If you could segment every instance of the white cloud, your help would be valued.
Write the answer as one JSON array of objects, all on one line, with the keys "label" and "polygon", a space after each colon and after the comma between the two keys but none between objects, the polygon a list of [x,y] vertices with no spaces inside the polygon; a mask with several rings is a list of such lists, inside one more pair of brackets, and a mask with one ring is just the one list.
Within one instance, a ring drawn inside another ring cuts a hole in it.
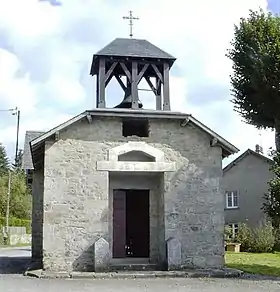
[{"label": "white cloud", "polygon": [[22,78],[17,78],[16,74],[20,67],[20,63],[16,56],[9,52],[2,49],[0,49],[0,104],[3,105],[7,108],[14,108],[17,106],[26,112],[28,112],[34,108],[36,103],[36,96],[35,92],[37,88],[31,83],[27,74]]},{"label": "white cloud", "polygon": [[[63,0],[61,6],[52,6],[46,1],[42,2],[35,0],[0,0],[0,47],[5,42],[0,51],[0,104],[9,107],[20,106],[22,113],[21,136],[26,129],[44,129],[49,128],[68,116],[69,110],[73,113],[84,110],[78,104],[86,104],[89,109],[95,101],[94,81],[88,75],[92,54],[116,37],[127,37],[129,30],[128,23],[121,18],[132,8],[141,19],[135,22],[134,31],[135,37],[147,39],[178,58],[171,73],[171,109],[189,112],[243,150],[252,146],[260,140],[258,133],[253,127],[242,123],[230,104],[229,79],[231,64],[225,55],[233,34],[233,25],[238,22],[239,18],[248,14],[249,9],[266,8],[267,0],[199,0],[195,1],[185,0],[164,1],[158,0],[119,1],[85,0]],[[11,143],[10,132],[14,132],[13,121],[4,124],[0,116],[0,139],[7,144]],[[274,145],[274,137],[272,133],[264,133],[262,138],[264,149]],[[141,92],[140,96],[146,108],[153,107],[154,96],[149,97],[147,92]],[[210,93],[204,92],[203,96],[191,95],[207,85]],[[113,95],[117,96],[122,91],[115,91]],[[109,98],[111,104],[117,102]],[[50,108],[48,115],[45,107]],[[107,92],[112,93],[112,86]],[[215,96],[216,89],[219,96]]]}]

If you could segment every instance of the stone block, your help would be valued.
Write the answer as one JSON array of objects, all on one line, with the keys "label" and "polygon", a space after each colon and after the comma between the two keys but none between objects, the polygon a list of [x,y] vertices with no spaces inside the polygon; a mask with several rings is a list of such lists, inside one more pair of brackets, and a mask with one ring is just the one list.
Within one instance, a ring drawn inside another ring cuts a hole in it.
[{"label": "stone block", "polygon": [[109,244],[105,239],[101,237],[95,242],[94,246],[95,266],[95,272],[103,272],[108,270],[109,266],[110,255],[109,250]]},{"label": "stone block", "polygon": [[167,256],[168,266],[168,270],[177,270],[181,269],[181,264],[182,260],[181,255],[181,244],[179,240],[173,237],[167,240]]}]

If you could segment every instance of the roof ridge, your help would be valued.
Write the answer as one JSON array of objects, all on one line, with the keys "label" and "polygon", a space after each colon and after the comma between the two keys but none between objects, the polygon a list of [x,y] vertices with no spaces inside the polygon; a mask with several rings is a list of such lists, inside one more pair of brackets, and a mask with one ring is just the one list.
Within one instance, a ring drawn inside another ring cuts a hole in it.
[{"label": "roof ridge", "polygon": [[259,153],[255,151],[250,148],[249,148],[246,150],[232,161],[227,165],[223,168],[223,172],[225,172],[229,170],[238,163],[246,157],[247,155],[252,154],[260,158],[265,159],[268,161],[272,162],[273,160],[270,158],[261,153]]}]

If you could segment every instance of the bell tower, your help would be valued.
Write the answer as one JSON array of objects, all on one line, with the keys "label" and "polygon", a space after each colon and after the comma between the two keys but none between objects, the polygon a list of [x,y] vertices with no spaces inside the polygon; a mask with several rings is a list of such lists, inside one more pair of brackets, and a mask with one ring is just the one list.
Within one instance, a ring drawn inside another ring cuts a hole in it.
[{"label": "bell tower", "polygon": [[105,89],[113,77],[117,80],[124,93],[123,101],[114,107],[119,108],[141,109],[143,106],[138,97],[138,86],[143,77],[154,94],[156,101],[156,110],[170,111],[169,72],[176,59],[172,56],[145,40],[130,38],[117,38],[94,55],[93,58],[90,74],[96,77],[96,108],[106,108],[106,102]]}]

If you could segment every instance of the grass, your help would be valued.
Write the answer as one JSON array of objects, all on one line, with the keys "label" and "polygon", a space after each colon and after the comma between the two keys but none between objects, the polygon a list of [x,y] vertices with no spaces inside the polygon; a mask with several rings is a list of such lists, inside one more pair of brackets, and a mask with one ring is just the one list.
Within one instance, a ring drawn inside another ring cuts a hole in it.
[{"label": "grass", "polygon": [[257,274],[275,276],[280,276],[280,253],[247,253],[243,252],[237,253],[231,252],[227,252],[225,256],[226,266],[230,268],[238,269],[248,273],[252,273]]}]

